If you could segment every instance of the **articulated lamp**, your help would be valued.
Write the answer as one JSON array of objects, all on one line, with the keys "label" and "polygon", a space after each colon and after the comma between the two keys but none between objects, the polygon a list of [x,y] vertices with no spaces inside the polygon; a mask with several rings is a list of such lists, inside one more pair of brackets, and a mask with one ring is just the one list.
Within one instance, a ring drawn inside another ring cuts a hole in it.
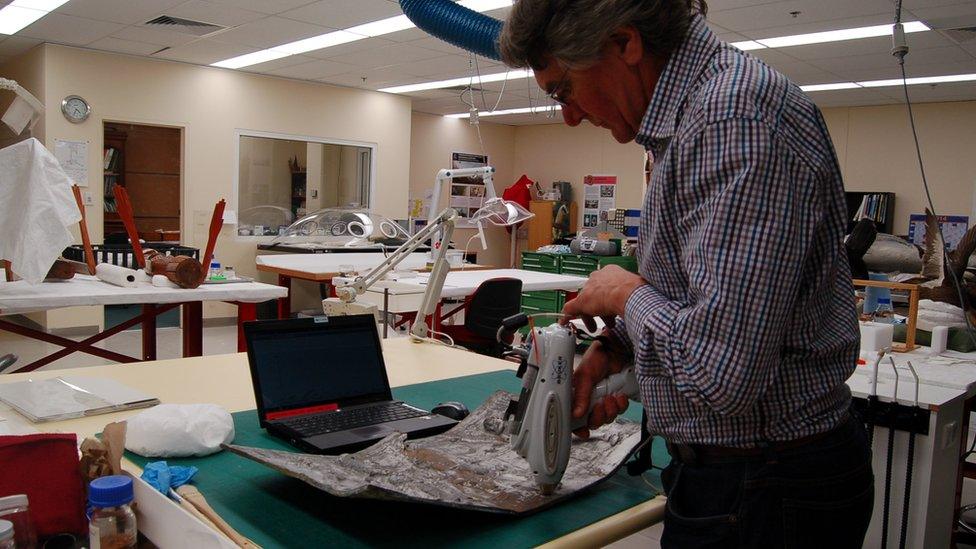
[{"label": "articulated lamp", "polygon": [[13,80],[0,77],[0,89],[12,90],[17,96],[0,119],[12,130],[15,135],[19,135],[23,132],[25,127],[32,129],[39,119],[44,110],[43,104],[33,95]]},{"label": "articulated lamp", "polygon": [[[446,258],[446,252],[459,216],[453,208],[447,208],[429,219],[429,223],[388,256],[386,260],[368,273],[336,289],[337,297],[323,300],[323,308],[325,315],[338,316],[357,314],[378,314],[376,305],[356,302],[356,297],[380,280],[426,241],[431,238],[434,257],[432,268],[417,317],[410,330],[411,338],[417,342],[429,339],[430,329],[426,322],[426,317],[433,314],[440,299],[441,291],[450,268]],[[513,225],[530,218],[534,215],[520,205],[497,197],[491,185],[491,175],[495,169],[489,167],[452,170],[440,170],[434,196],[440,187],[440,182],[454,177],[475,176],[484,178],[488,199],[483,207],[470,216],[478,225],[483,245],[486,246],[481,226],[485,222],[501,226]]]}]

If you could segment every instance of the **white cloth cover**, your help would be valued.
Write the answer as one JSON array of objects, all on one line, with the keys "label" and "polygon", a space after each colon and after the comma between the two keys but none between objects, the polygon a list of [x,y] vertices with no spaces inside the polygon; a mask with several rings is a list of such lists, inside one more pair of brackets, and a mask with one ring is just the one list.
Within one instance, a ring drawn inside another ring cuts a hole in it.
[{"label": "white cloth cover", "polygon": [[71,189],[71,182],[54,156],[34,137],[0,150],[0,258],[10,261],[13,272],[32,285],[42,282],[56,259],[74,241],[68,227],[80,221],[81,215]]},{"label": "white cloth cover", "polygon": [[960,328],[966,328],[967,326],[962,308],[946,303],[923,299],[919,301],[917,317],[917,328],[927,331],[932,331],[935,326],[942,326]]},{"label": "white cloth cover", "polygon": [[127,421],[126,439],[125,446],[127,450],[146,457],[176,457],[205,456],[219,451],[221,444],[233,442],[235,434],[232,416],[222,407],[211,404],[161,404],[142,412]]}]

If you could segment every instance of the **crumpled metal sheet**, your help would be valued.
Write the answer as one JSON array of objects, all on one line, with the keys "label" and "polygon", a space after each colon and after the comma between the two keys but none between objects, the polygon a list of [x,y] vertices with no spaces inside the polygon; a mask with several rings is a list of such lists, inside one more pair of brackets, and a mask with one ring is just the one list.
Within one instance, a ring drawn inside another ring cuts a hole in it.
[{"label": "crumpled metal sheet", "polygon": [[574,439],[569,464],[561,483],[552,495],[543,496],[535,483],[527,462],[511,449],[508,435],[501,435],[485,428],[485,424],[497,425],[512,395],[498,390],[480,407],[454,428],[442,434],[408,441],[403,434],[392,435],[359,452],[334,456],[315,455],[231,445],[226,446],[230,451],[268,466],[336,496],[419,502],[473,510],[511,514],[533,513],[565,499],[611,476],[640,442],[640,424],[620,419],[593,432],[589,440]]}]

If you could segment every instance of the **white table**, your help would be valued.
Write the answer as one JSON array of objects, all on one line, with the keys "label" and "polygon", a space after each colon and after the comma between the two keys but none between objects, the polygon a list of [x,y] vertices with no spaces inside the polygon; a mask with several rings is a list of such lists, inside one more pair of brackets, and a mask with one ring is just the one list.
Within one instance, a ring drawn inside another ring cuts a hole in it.
[{"label": "white table", "polygon": [[[162,288],[143,282],[134,287],[117,287],[87,275],[76,275],[71,280],[31,285],[24,281],[0,284],[0,316],[50,310],[64,307],[102,305],[142,304],[142,314],[79,342],[15,324],[0,318],[0,329],[64,347],[65,348],[30,364],[20,366],[16,371],[31,371],[78,350],[117,362],[131,362],[156,359],[156,316],[178,306],[182,308],[183,356],[202,356],[202,301],[222,301],[238,305],[238,350],[244,350],[244,341],[239,329],[242,323],[256,318],[256,303],[287,296],[287,288],[255,282],[216,284],[205,284],[195,289]],[[140,359],[93,346],[93,344],[137,324],[142,324],[143,351]]]},{"label": "white table", "polygon": [[[562,290],[572,294],[579,291],[587,282],[587,278],[574,276],[516,269],[486,269],[482,270],[456,270],[448,273],[441,294],[442,299],[471,297],[483,282],[496,278],[514,278],[522,280],[522,292],[550,290]],[[381,311],[397,314],[413,313],[419,310],[430,275],[426,273],[421,273],[416,276],[394,280],[385,280],[373,285],[363,294],[357,297],[358,301],[375,305]],[[457,313],[464,305],[442,314],[438,304],[435,324]],[[352,279],[343,277],[334,277],[334,283],[339,285]]]},{"label": "white table", "polygon": [[[968,400],[976,396],[976,353],[965,354],[949,352],[941,357],[929,357],[930,348],[922,347],[908,353],[895,353],[890,355],[899,367],[897,392],[895,396],[895,375],[886,356],[879,370],[878,397],[881,402],[897,402],[909,407],[915,403],[916,384],[905,364],[910,360],[921,380],[918,389],[919,407],[929,410],[928,435],[916,435],[908,529],[906,543],[907,547],[950,547],[952,538],[957,483],[961,469],[960,457],[968,439]],[[888,524],[888,542],[891,547],[899,542],[907,466],[908,433],[898,429],[895,433]],[[875,475],[875,504],[872,519],[865,542],[865,547],[880,547],[883,519],[883,503],[889,434],[888,427],[875,427],[873,442],[873,467]],[[870,366],[859,366],[847,383],[854,397],[864,399],[871,393]]]},{"label": "white table", "polygon": [[[276,254],[260,255],[256,257],[257,270],[273,273],[278,276],[278,285],[290,290],[292,279],[304,280],[319,284],[322,299],[328,296],[324,284],[330,284],[347,268],[357,272],[363,272],[378,267],[386,258],[385,254],[377,252],[368,253],[358,252],[348,253],[316,254]],[[427,268],[428,253],[415,252],[410,254],[395,268],[399,271],[422,270]],[[278,318],[289,318],[291,312],[290,296],[285,296],[278,301]],[[487,267],[467,264],[466,269],[483,269]]]}]

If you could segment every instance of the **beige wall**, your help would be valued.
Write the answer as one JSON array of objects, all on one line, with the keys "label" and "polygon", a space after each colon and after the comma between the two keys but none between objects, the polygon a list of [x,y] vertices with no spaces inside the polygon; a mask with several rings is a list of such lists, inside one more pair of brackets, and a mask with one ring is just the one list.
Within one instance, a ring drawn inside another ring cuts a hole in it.
[{"label": "beige wall", "polygon": [[[21,86],[43,102],[44,90],[44,59],[40,49],[35,48],[3,65],[0,65],[0,77],[16,80]],[[0,123],[0,148],[16,142],[29,133],[33,136],[43,141],[44,137],[43,117],[35,126],[32,132],[25,131],[19,136],[14,136],[12,131],[4,124]],[[16,96],[12,91],[0,91],[0,116],[4,113]]]},{"label": "beige wall", "polygon": [[[229,209],[238,209],[232,188],[237,167],[235,129],[241,129],[377,144],[373,209],[390,217],[405,217],[407,202],[407,186],[403,184],[403,172],[410,162],[410,99],[400,96],[248,74],[234,71],[103,53],[43,44],[18,61],[43,72],[42,101],[48,106],[44,129],[47,145],[51,146],[56,138],[90,141],[89,178],[95,204],[101,205],[102,121],[107,120],[184,127],[183,159],[182,228],[184,242],[200,248],[205,246],[210,215],[215,202],[226,197]],[[232,265],[242,274],[255,275],[255,240],[236,236],[232,227],[225,227],[218,240],[217,251],[222,263]],[[59,114],[59,101],[68,94],[79,94],[92,104],[93,113],[85,123],[71,124]],[[94,242],[102,241],[102,208],[89,207],[87,213]],[[231,316],[233,306],[209,303],[204,312],[208,316]]]},{"label": "beige wall", "polygon": [[[851,190],[896,192],[894,232],[907,235],[909,214],[923,213],[926,203],[907,111],[903,105],[825,109],[824,114],[841,164],[846,189]],[[974,215],[974,187],[976,183],[976,101],[916,104],[914,108],[920,146],[934,205],[940,215]],[[976,217],[969,222],[976,223]]]},{"label": "beige wall", "polygon": [[[924,196],[910,127],[904,105],[824,109],[824,114],[839,160],[847,190],[889,191],[896,192],[895,233],[906,234],[909,214],[924,212]],[[583,176],[590,173],[605,173],[618,175],[618,207],[639,208],[643,192],[642,175],[643,150],[635,143],[620,145],[604,130],[584,123],[574,129],[559,123],[515,128],[514,172],[526,174],[546,186],[555,180],[567,180],[573,183],[575,200],[579,199]],[[921,103],[914,106],[923,157],[935,207],[940,215],[973,215],[976,224],[976,209],[974,191],[976,184],[976,102]]]},{"label": "beige wall", "polygon": [[[411,159],[409,177],[410,190],[422,197],[424,191],[432,188],[438,170],[450,167],[451,152],[481,153],[482,149],[475,128],[466,121],[414,112],[411,128]],[[513,161],[516,139],[516,133],[519,128],[482,122],[481,133],[484,143],[484,153],[488,155],[490,164],[496,168],[494,186],[498,196],[523,173],[514,168]],[[505,267],[509,266],[510,237],[504,228],[490,227],[485,230],[489,250],[481,250],[477,238],[470,242],[470,251],[477,251],[479,263]],[[454,240],[459,248],[464,248],[477,231],[463,229],[455,231]],[[438,208],[442,209],[448,206],[449,187],[445,185],[439,198]]]}]

